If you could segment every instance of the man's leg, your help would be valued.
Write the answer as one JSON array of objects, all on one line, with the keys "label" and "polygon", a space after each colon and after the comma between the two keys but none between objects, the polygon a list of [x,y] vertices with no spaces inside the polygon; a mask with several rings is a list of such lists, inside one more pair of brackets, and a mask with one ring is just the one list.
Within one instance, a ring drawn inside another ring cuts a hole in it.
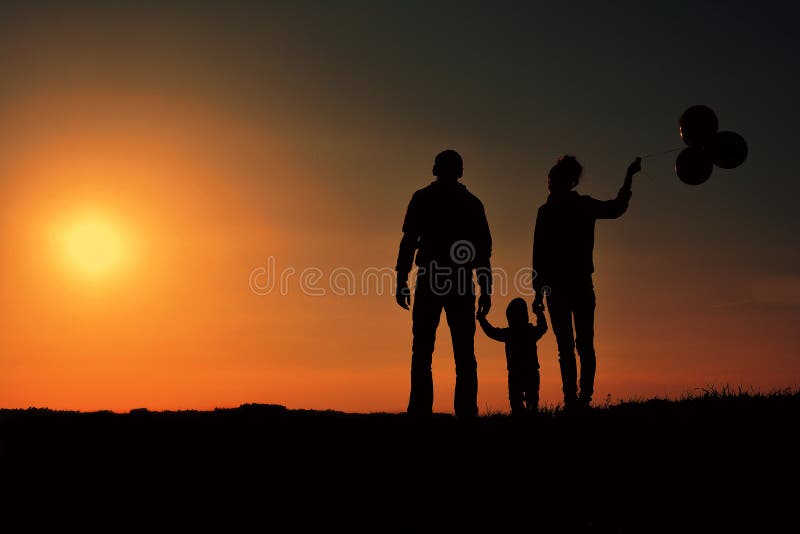
[{"label": "man's leg", "polygon": [[436,332],[440,319],[442,307],[442,299],[434,294],[418,280],[412,311],[413,332],[411,374],[411,388],[409,402],[407,410],[409,414],[426,415],[432,413],[433,395],[433,382],[431,368]]},{"label": "man's leg", "polygon": [[580,359],[580,400],[582,404],[590,405],[592,399],[596,369],[596,356],[593,343],[594,337],[594,318],[596,302],[593,286],[589,285],[580,289],[576,295],[574,305],[575,339],[577,351]]},{"label": "man's leg", "polygon": [[561,373],[565,407],[573,407],[577,400],[577,367],[575,355],[575,344],[572,321],[572,311],[569,290],[553,288],[547,298],[548,309],[550,317],[551,327],[556,338],[558,348],[560,369]]},{"label": "man's leg", "polygon": [[472,293],[465,295],[453,295],[446,297],[444,308],[451,333],[456,369],[456,380],[454,406],[456,415],[460,417],[474,417],[478,415],[477,396],[478,387],[477,364],[474,350],[475,322],[475,297]]}]

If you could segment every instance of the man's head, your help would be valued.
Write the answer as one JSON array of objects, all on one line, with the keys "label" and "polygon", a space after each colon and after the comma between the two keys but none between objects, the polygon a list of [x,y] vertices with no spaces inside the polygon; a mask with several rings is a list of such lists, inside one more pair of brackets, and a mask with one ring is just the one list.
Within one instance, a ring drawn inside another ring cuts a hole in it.
[{"label": "man's head", "polygon": [[446,150],[441,152],[436,156],[432,172],[441,181],[455,181],[462,177],[463,173],[463,162],[461,157],[455,150]]},{"label": "man's head", "polygon": [[514,298],[508,305],[506,311],[507,320],[510,327],[519,327],[529,323],[528,307],[526,301],[521,298]]},{"label": "man's head", "polygon": [[551,169],[548,175],[548,185],[550,193],[559,193],[568,192],[578,185],[582,172],[582,167],[575,157],[570,155],[563,155]]}]

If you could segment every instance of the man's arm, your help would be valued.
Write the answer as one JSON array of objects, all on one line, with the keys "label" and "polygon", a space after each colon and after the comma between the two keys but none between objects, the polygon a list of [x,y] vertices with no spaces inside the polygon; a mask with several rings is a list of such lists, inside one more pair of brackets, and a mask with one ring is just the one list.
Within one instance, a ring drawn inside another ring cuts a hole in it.
[{"label": "man's arm", "polygon": [[476,238],[475,249],[476,256],[474,263],[477,280],[481,293],[478,304],[478,313],[487,314],[491,307],[492,280],[491,267],[492,240],[490,230],[483,205],[479,202],[479,206],[475,240]]},{"label": "man's arm", "polygon": [[641,158],[637,158],[628,168],[623,185],[620,189],[616,198],[608,201],[603,201],[591,199],[592,212],[595,218],[602,219],[614,219],[619,217],[626,212],[632,195],[632,182],[633,176],[641,170]]},{"label": "man's arm", "polygon": [[405,232],[401,240],[399,248],[396,269],[398,281],[407,283],[409,274],[411,270],[415,254],[418,244],[419,236],[409,232]]},{"label": "man's arm", "polygon": [[542,208],[540,208],[537,214],[537,219],[535,225],[533,241],[532,264],[532,287],[535,293],[534,302],[534,307],[541,305],[543,297],[542,288],[546,283],[544,278],[547,268],[546,264],[549,248],[545,218],[542,214]]},{"label": "man's arm", "polygon": [[418,206],[418,201],[416,193],[412,198],[408,206],[403,225],[403,236],[400,242],[396,266],[397,278],[397,285],[396,300],[399,305],[405,309],[409,309],[410,301],[410,291],[408,287],[408,277],[412,267],[414,258],[419,241]]},{"label": "man's arm", "polygon": [[506,334],[504,329],[495,327],[489,323],[484,315],[478,315],[478,321],[482,329],[487,336],[488,337],[496,341],[502,342],[506,341]]}]

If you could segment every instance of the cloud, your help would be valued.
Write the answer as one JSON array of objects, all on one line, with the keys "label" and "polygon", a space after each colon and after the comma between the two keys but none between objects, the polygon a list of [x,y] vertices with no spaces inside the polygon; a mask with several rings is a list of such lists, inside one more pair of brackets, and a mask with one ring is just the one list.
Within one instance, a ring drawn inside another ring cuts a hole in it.
[{"label": "cloud", "polygon": [[758,278],[751,285],[751,290],[753,298],[756,302],[769,305],[790,306],[800,306],[800,276],[770,276]]}]

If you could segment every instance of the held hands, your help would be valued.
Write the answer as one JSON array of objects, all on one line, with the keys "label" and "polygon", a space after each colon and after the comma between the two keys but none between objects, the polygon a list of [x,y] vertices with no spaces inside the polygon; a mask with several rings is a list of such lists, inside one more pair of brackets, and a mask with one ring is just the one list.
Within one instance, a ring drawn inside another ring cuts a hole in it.
[{"label": "held hands", "polygon": [[481,294],[478,301],[478,307],[477,318],[486,317],[491,307],[491,296],[487,294]]},{"label": "held hands", "polygon": [[407,281],[403,280],[398,280],[396,296],[396,301],[400,307],[408,310],[411,300],[411,296]]},{"label": "held hands", "polygon": [[641,157],[637,157],[629,166],[627,172],[627,176],[631,177],[641,171]]},{"label": "held hands", "polygon": [[537,292],[531,306],[532,310],[535,314],[542,313],[544,309],[543,295],[541,291],[537,291]]}]

